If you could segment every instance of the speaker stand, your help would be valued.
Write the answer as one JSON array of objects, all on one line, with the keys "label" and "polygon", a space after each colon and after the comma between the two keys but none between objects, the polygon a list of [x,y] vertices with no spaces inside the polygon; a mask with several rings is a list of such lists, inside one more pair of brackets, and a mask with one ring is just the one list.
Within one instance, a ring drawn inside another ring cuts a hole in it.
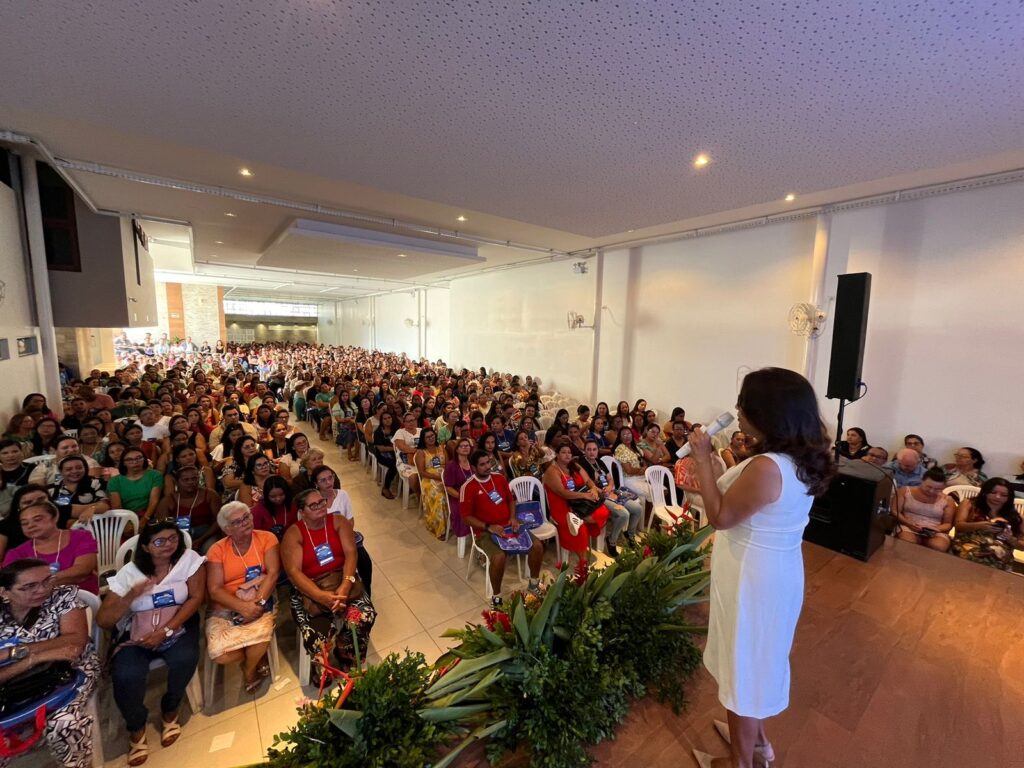
[{"label": "speaker stand", "polygon": [[844,435],[843,424],[846,399],[840,398],[837,420],[837,433],[834,447],[836,464],[838,465],[841,457],[841,442]]}]

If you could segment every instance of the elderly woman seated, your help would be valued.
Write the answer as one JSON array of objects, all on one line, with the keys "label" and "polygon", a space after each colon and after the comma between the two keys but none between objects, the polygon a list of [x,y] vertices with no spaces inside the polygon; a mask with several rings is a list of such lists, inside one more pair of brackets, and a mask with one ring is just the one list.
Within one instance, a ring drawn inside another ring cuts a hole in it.
[{"label": "elderly woman seated", "polygon": [[897,537],[905,541],[922,545],[945,553],[950,547],[949,531],[952,527],[956,505],[952,498],[943,493],[945,485],[945,475],[940,468],[935,467],[925,472],[921,484],[913,487],[906,486],[897,490]]},{"label": "elderly woman seated", "polygon": [[7,551],[4,557],[4,566],[26,557],[46,562],[52,574],[54,586],[75,586],[97,595],[99,590],[97,574],[97,544],[91,532],[80,529],[65,530],[58,527],[58,509],[51,501],[41,501],[21,506],[15,514],[27,541]]},{"label": "elderly woman seated", "polygon": [[1024,536],[1022,532],[1022,520],[1014,505],[1014,495],[1008,481],[998,477],[987,480],[982,486],[977,496],[962,501],[957,508],[955,519],[956,535],[952,545],[952,551],[962,558],[1003,570],[1012,570],[1014,549],[1024,549]]},{"label": "elderly woman seated", "polygon": [[154,520],[142,527],[132,560],[118,571],[108,582],[110,590],[105,597],[97,617],[98,624],[105,629],[114,629],[112,657],[110,668],[115,702],[125,721],[129,737],[128,765],[141,765],[149,757],[146,730],[148,712],[145,703],[150,664],[159,657],[167,666],[167,689],[161,700],[161,746],[168,747],[182,734],[177,713],[188,683],[194,674],[199,660],[199,610],[206,593],[205,557],[186,547],[184,539],[175,522],[170,520]]},{"label": "elderly woman seated", "polygon": [[985,461],[980,451],[971,447],[961,447],[954,452],[954,463],[944,465],[945,475],[945,483],[947,487],[958,485],[968,485],[979,487],[989,478],[982,470]]},{"label": "elderly woman seated", "polygon": [[309,489],[297,495],[296,504],[301,519],[285,531],[281,544],[281,558],[285,571],[293,586],[291,609],[307,651],[316,664],[330,663],[327,657],[332,651],[337,663],[346,668],[366,656],[370,631],[376,618],[376,612],[357,575],[357,549],[352,523],[343,515],[330,515],[327,500],[315,489]]},{"label": "elderly woman seated", "polygon": [[280,572],[279,546],[277,537],[272,532],[254,529],[252,513],[245,502],[229,502],[220,509],[217,516],[218,525],[227,535],[211,547],[207,555],[207,591],[211,601],[211,609],[206,622],[207,653],[218,664],[241,663],[246,693],[253,693],[270,673],[266,654],[274,632],[276,615],[274,592]]},{"label": "elderly woman seated", "polygon": [[90,642],[86,613],[77,600],[78,589],[74,586],[58,585],[48,563],[34,558],[14,560],[0,569],[0,686],[9,689],[17,681],[22,681],[46,667],[65,664],[82,675],[82,682],[71,701],[47,715],[42,737],[56,762],[65,768],[86,768],[93,763],[92,719],[87,710],[87,704],[101,673],[101,665]]}]

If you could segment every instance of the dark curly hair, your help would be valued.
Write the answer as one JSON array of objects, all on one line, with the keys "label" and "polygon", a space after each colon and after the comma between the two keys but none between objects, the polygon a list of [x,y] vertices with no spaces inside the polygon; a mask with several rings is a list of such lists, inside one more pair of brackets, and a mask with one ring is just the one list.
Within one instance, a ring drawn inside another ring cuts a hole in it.
[{"label": "dark curly hair", "polygon": [[983,518],[989,518],[990,514],[986,498],[995,488],[1000,486],[1006,489],[1008,496],[1007,500],[1000,509],[995,511],[992,516],[1005,519],[1010,523],[1011,529],[1015,535],[1019,536],[1021,532],[1022,522],[1021,516],[1017,511],[1014,504],[1015,498],[1013,488],[1006,479],[999,477],[993,477],[984,482],[981,486],[977,495],[971,499],[971,508]]},{"label": "dark curly hair", "polygon": [[834,470],[830,438],[820,414],[815,393],[809,382],[802,375],[787,369],[771,367],[751,372],[744,378],[737,402],[746,420],[764,435],[755,445],[751,453],[782,453],[792,458],[796,466],[797,477],[807,486],[809,495],[819,496],[826,490]]}]

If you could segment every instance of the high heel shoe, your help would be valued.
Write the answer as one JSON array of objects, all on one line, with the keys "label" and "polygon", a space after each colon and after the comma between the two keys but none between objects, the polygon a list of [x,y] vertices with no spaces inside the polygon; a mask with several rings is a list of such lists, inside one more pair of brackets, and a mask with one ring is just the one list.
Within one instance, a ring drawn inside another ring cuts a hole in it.
[{"label": "high heel shoe", "polygon": [[[769,768],[770,763],[775,761],[775,756],[772,745],[769,741],[768,743],[755,745],[754,754],[755,762],[759,764],[763,761],[764,768]],[[728,723],[721,721],[715,720],[714,725],[716,730],[726,743],[731,745],[730,729]]]}]

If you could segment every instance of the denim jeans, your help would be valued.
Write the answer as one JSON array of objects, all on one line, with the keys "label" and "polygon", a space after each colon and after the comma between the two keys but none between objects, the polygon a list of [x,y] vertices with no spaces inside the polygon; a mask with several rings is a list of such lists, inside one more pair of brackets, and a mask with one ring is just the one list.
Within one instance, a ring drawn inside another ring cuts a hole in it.
[{"label": "denim jeans", "polygon": [[633,500],[620,503],[605,499],[604,504],[609,511],[608,534],[608,542],[615,545],[623,531],[628,529],[630,534],[635,534],[641,518],[643,508],[641,500]]},{"label": "denim jeans", "polygon": [[125,720],[128,732],[142,731],[146,726],[148,714],[144,701],[146,693],[150,662],[161,657],[167,665],[167,689],[161,700],[161,714],[177,713],[188,684],[196,670],[199,658],[199,617],[197,612],[184,624],[185,632],[170,648],[161,653],[136,645],[122,647],[114,656],[111,663],[111,676],[115,702]]}]

